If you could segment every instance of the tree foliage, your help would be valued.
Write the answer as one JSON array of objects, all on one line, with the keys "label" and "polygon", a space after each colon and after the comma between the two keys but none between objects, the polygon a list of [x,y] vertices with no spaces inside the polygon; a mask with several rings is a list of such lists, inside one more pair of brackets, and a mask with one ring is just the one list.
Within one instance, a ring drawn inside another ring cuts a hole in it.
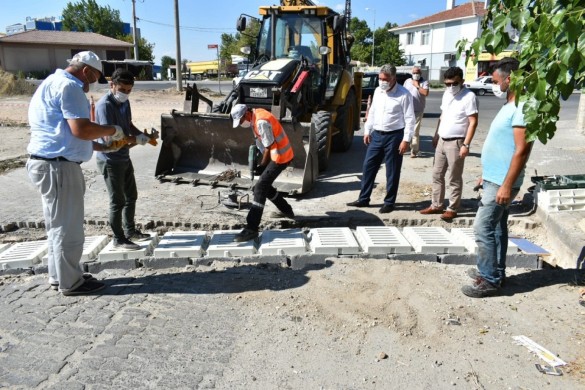
[{"label": "tree foliage", "polygon": [[[155,57],[153,53],[154,48],[155,44],[149,42],[145,39],[141,37],[138,42],[138,60],[149,61],[154,62]],[[133,43],[133,35],[124,35],[117,38],[129,43]],[[131,49],[131,58],[134,58],[134,46]]]},{"label": "tree foliage", "polygon": [[[243,47],[248,46],[251,48],[251,53],[255,53],[256,41],[256,37],[258,36],[260,28],[260,23],[253,19],[248,19],[248,24],[245,31],[243,33],[229,34],[225,33],[221,35],[220,54],[221,60],[227,63],[231,63],[231,55],[245,55],[239,50]],[[249,59],[252,61],[255,59],[251,58]]]},{"label": "tree foliage", "polygon": [[120,18],[120,12],[109,7],[110,6],[103,7],[99,6],[95,0],[82,0],[76,3],[68,2],[62,13],[62,17],[63,29],[67,31],[92,32],[104,35],[110,37],[117,37],[123,35],[123,23]]},{"label": "tree foliage", "polygon": [[170,65],[176,65],[176,59],[173,58],[169,56],[163,56],[161,59],[161,75],[163,80],[167,79],[168,70]]},{"label": "tree foliage", "polygon": [[[353,17],[350,22],[350,27],[351,33],[355,38],[355,42],[352,46],[350,55],[353,60],[371,64],[372,58],[372,45],[374,45],[374,66],[378,66],[389,63],[398,66],[405,64],[404,53],[401,49],[400,50],[398,36],[388,31],[390,29],[398,25],[388,22],[382,27],[377,29],[373,32],[368,26],[366,21]],[[375,40],[372,39],[374,35],[375,33]]]},{"label": "tree foliage", "polygon": [[[81,0],[76,3],[68,2],[62,13],[63,30],[67,31],[92,32],[131,43],[133,43],[133,37],[131,34],[127,35],[123,34],[123,23],[120,18],[120,12],[109,7],[100,7],[95,0]],[[154,44],[141,37],[138,42],[138,60],[154,61],[153,48],[154,50]],[[134,49],[132,46],[131,53],[131,58],[134,58]]]},{"label": "tree foliage", "polygon": [[493,54],[498,54],[507,49],[512,41],[510,36],[511,28],[519,32],[519,37],[515,47],[518,53],[521,69],[513,74],[510,88],[515,92],[517,101],[525,101],[524,112],[527,128],[527,139],[531,141],[537,139],[544,143],[555,135],[560,107],[560,99],[566,100],[573,92],[575,87],[583,87],[585,80],[585,3],[581,0],[490,0],[486,15],[482,23],[483,33],[471,43],[465,40],[458,41],[458,53],[466,52],[466,59],[476,62],[479,55],[483,50]]}]

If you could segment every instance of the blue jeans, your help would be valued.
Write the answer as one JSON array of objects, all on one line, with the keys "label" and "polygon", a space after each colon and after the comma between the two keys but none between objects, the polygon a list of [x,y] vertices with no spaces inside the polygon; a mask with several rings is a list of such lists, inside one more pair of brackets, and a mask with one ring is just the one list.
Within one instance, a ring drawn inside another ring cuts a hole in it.
[{"label": "blue jeans", "polygon": [[370,202],[370,197],[374,187],[375,179],[381,163],[384,161],[386,170],[386,195],[384,199],[384,205],[393,206],[396,201],[400,178],[403,157],[399,152],[399,148],[404,136],[404,129],[390,132],[371,131],[371,141],[368,146],[363,166],[363,174],[360,193],[358,201]]},{"label": "blue jeans", "polygon": [[[483,183],[483,193],[474,223],[475,240],[478,246],[477,265],[480,276],[490,283],[497,286],[505,276],[506,262],[506,256],[508,244],[508,229],[507,225],[509,213],[509,204],[503,205],[496,203],[496,195],[500,186],[485,180]],[[518,193],[520,189],[513,189],[511,195],[510,200],[514,199]]]}]

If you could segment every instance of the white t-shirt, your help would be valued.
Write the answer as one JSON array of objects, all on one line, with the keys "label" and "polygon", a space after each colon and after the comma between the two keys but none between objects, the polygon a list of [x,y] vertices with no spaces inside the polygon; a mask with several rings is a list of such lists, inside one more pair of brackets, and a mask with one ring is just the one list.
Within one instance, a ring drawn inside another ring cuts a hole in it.
[{"label": "white t-shirt", "polygon": [[462,88],[455,96],[446,91],[443,96],[441,107],[442,113],[438,133],[441,138],[464,138],[467,132],[469,124],[469,116],[478,113],[478,103],[476,95],[471,91],[466,88]]}]

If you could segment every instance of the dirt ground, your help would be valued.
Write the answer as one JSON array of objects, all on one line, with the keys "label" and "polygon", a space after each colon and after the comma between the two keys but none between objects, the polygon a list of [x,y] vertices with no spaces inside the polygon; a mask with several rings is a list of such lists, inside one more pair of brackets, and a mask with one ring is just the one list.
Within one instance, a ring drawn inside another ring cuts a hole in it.
[{"label": "dirt ground", "polygon": [[[468,281],[465,272],[469,267],[420,262],[409,262],[363,259],[333,259],[326,268],[306,271],[309,282],[293,290],[247,292],[229,296],[249,309],[248,316],[257,318],[255,326],[248,331],[238,353],[247,367],[231,367],[230,377],[242,384],[257,382],[278,385],[278,377],[285,371],[298,370],[298,382],[287,380],[291,388],[300,388],[305,383],[318,384],[304,376],[312,365],[322,366],[318,374],[331,378],[332,388],[440,388],[453,387],[475,389],[525,389],[548,388],[581,389],[585,386],[585,308],[577,304],[578,284],[584,276],[573,271],[509,269],[508,285],[502,297],[474,300],[460,294],[460,286]],[[0,97],[0,173],[24,165],[29,134],[26,124],[26,107],[29,97]],[[160,113],[182,108],[183,95],[173,90],[133,92],[131,96],[135,124],[140,128],[159,127]],[[515,345],[511,337],[524,334],[568,362],[561,377],[545,375],[536,371],[534,363],[545,363],[522,346]],[[44,231],[33,229],[20,229],[12,232],[0,234],[0,240],[7,242],[45,238]],[[360,357],[361,365],[355,382],[333,381],[357,370],[345,356]],[[528,235],[538,244],[546,246],[547,233],[534,228]],[[279,359],[284,348],[298,355],[299,363]],[[105,227],[87,226],[86,235],[107,234]],[[281,327],[282,331],[270,339],[262,338],[265,331]],[[5,286],[17,282],[18,278],[4,276],[0,283]],[[268,371],[262,365],[266,356],[273,356],[272,366]],[[425,189],[415,188],[412,197],[421,196]],[[209,266],[220,270],[224,263]]]}]

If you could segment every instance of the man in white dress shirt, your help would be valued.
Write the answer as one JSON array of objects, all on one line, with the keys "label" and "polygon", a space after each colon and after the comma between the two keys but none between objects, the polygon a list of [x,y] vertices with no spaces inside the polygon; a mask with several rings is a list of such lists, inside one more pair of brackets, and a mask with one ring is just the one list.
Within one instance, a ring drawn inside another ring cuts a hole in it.
[{"label": "man in white dress shirt", "polygon": [[383,206],[379,209],[379,213],[389,213],[394,210],[399,184],[400,176],[404,153],[409,150],[411,140],[414,133],[415,119],[412,95],[402,86],[397,83],[396,76],[396,68],[388,63],[381,68],[379,76],[379,85],[374,92],[371,107],[365,124],[364,139],[367,150],[363,166],[361,189],[358,200],[346,205],[354,207],[368,207],[376,176],[376,175],[383,160],[386,168],[386,193]]}]

